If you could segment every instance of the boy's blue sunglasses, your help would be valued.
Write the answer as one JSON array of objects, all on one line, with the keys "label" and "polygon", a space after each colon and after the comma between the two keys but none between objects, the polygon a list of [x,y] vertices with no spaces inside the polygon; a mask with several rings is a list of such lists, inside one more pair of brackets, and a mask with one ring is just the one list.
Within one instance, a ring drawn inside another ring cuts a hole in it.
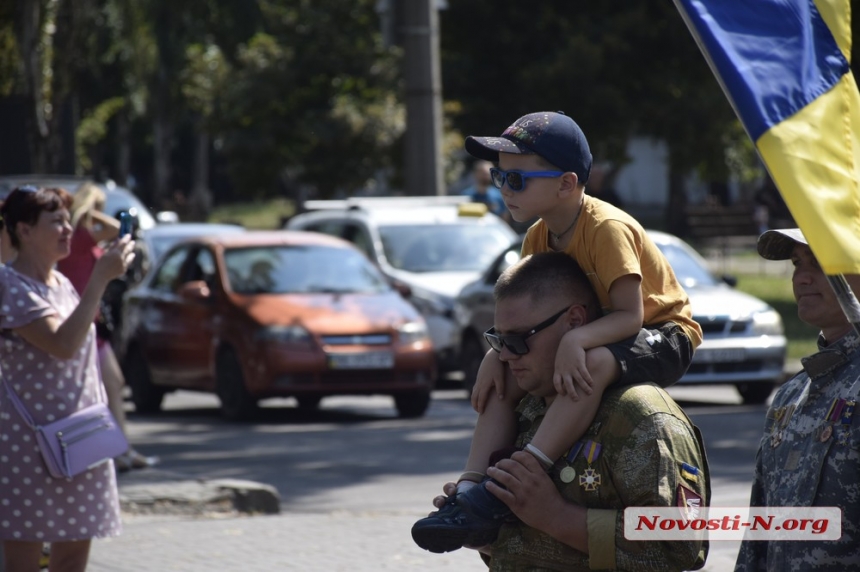
[{"label": "boy's blue sunglasses", "polygon": [[506,183],[511,190],[517,192],[524,190],[527,178],[553,178],[561,176],[565,173],[561,171],[505,171],[495,168],[491,168],[490,171],[492,182],[496,188],[501,189]]}]

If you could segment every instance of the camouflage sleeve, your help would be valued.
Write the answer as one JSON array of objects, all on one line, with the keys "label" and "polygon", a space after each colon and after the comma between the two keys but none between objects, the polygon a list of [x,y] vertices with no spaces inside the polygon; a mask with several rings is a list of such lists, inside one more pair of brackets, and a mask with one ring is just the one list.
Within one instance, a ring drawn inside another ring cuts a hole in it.
[{"label": "camouflage sleeve", "polygon": [[[748,572],[767,569],[767,543],[763,542],[743,541],[735,565],[735,572]],[[762,462],[761,445],[757,451],[753,483],[750,498],[750,506],[767,506],[767,500],[765,490],[762,479]]]},{"label": "camouflage sleeve", "polygon": [[[687,421],[670,413],[654,412],[643,417],[631,432],[613,444],[609,441],[604,442],[604,450],[613,457],[610,461],[615,469],[613,479],[622,506],[675,506],[680,498],[687,500],[687,506],[694,507],[706,504],[709,493],[707,469],[702,447],[694,431]],[[588,509],[589,556],[591,569],[613,568],[642,571],[649,570],[662,571],[696,569],[703,565],[707,547],[700,541],[656,542],[628,541],[624,536],[622,510]]]}]

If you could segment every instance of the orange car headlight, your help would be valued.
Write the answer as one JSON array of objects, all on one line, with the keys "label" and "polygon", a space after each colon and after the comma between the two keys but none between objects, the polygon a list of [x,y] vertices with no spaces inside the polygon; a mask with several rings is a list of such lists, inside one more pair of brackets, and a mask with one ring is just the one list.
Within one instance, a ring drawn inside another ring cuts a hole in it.
[{"label": "orange car headlight", "polygon": [[430,342],[429,333],[426,324],[422,321],[411,321],[403,324],[398,328],[399,338],[399,343],[402,345],[409,345],[420,342]]}]

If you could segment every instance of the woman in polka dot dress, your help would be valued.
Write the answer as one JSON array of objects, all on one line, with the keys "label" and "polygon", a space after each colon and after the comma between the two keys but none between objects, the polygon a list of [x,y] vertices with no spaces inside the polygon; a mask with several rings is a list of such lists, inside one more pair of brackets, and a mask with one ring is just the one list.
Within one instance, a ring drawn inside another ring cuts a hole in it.
[{"label": "woman in polka dot dress", "polygon": [[57,261],[69,255],[72,230],[68,211],[72,198],[65,190],[24,187],[12,191],[0,209],[0,214],[18,255],[6,266],[0,267],[0,370],[4,382],[0,388],[0,538],[3,542],[6,571],[37,570],[43,542],[51,543],[51,570],[85,571],[92,538],[117,536],[121,528],[115,473],[112,462],[104,463],[69,480],[52,478],[45,467],[33,431],[26,425],[8,398],[8,389],[16,393],[38,425],[68,416],[71,412],[106,400],[97,369],[94,320],[103,291],[110,280],[124,273],[133,256],[133,243],[126,238],[111,245],[96,265],[86,290],[80,298],[66,277],[52,269]]}]

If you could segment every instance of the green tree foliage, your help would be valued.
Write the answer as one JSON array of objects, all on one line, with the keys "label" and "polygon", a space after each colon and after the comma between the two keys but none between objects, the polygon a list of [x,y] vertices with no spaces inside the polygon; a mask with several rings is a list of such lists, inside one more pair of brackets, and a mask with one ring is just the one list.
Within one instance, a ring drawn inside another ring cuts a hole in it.
[{"label": "green tree foliage", "polygon": [[403,129],[403,113],[396,96],[398,65],[397,56],[382,49],[373,0],[342,2],[338,0],[302,0],[289,3],[261,0],[258,5],[263,15],[259,32],[237,49],[233,72],[223,96],[221,132],[224,153],[228,156],[235,182],[245,196],[258,196],[271,191],[273,181],[311,185],[324,197],[338,190],[353,191],[364,186],[376,170],[392,165],[392,150]]},{"label": "green tree foliage", "polygon": [[737,135],[734,114],[673,4],[665,1],[571,3],[565,0],[547,0],[537,3],[458,0],[442,13],[443,80],[446,98],[460,101],[463,113],[454,119],[456,127],[467,133],[498,133],[516,117],[534,110],[562,110],[573,117],[588,135],[594,153],[598,158],[624,162],[625,145],[630,135],[650,135],[667,140],[670,149],[672,168],[682,172],[699,167],[709,175],[726,177],[724,144]]},{"label": "green tree foliage", "polygon": [[[55,153],[47,138],[55,137],[59,105],[74,97],[80,120],[79,158],[97,174],[110,173],[122,181],[131,163],[144,186],[165,193],[182,186],[197,155],[188,149],[203,140],[211,142],[215,186],[229,178],[234,197],[243,199],[305,189],[326,197],[367,187],[380,171],[398,178],[400,144],[405,125],[399,49],[382,46],[375,0],[0,0],[0,97],[12,94],[31,98],[32,134],[46,169]],[[623,163],[630,135],[649,135],[667,140],[674,179],[696,168],[706,180],[725,180],[729,170],[754,176],[755,154],[673,4],[665,1],[571,3],[567,0],[547,0],[532,3],[485,0],[450,0],[440,16],[446,149],[462,155],[462,134],[497,134],[515,118],[532,110],[564,110],[584,127],[597,157]],[[28,8],[38,16],[26,28],[23,24]]]},{"label": "green tree foliage", "polygon": [[0,97],[9,96],[13,91],[20,68],[20,55],[18,51],[13,24],[13,14],[11,2],[7,1],[0,1]]}]

